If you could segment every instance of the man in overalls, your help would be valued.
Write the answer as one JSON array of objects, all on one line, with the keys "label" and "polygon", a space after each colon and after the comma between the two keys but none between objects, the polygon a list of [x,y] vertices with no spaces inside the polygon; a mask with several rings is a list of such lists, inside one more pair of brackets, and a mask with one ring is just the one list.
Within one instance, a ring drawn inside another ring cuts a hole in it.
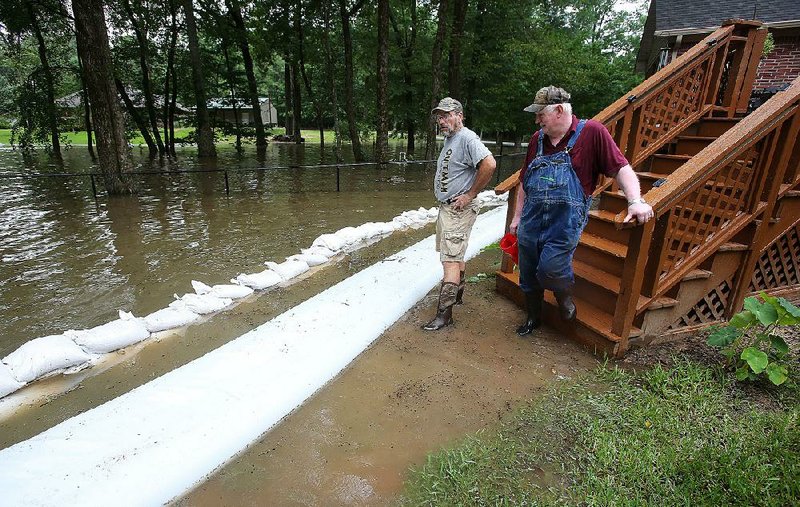
[{"label": "man in overalls", "polygon": [[536,114],[536,122],[542,127],[532,137],[529,143],[526,161],[521,172],[515,211],[509,230],[518,235],[520,286],[526,297],[527,319],[516,331],[522,337],[540,326],[544,289],[552,290],[558,303],[561,319],[568,321],[575,320],[576,310],[572,295],[574,282],[572,259],[582,231],[587,222],[591,198],[600,174],[615,178],[628,200],[626,222],[636,220],[643,224],[653,217],[652,207],[641,198],[638,177],[604,126],[593,120],[580,120],[572,114],[569,93],[552,85],[538,90],[533,103],[523,110]]},{"label": "man in overalls", "polygon": [[439,296],[436,316],[422,327],[428,331],[438,330],[453,323],[452,307],[461,302],[465,284],[465,254],[470,234],[481,205],[474,199],[490,180],[496,168],[496,162],[491,153],[481,141],[478,135],[463,125],[463,108],[460,102],[447,96],[431,112],[435,119],[439,130],[445,137],[444,145],[438,159],[434,187],[435,196],[439,203],[439,211],[436,228],[436,249],[440,254],[444,274]]}]

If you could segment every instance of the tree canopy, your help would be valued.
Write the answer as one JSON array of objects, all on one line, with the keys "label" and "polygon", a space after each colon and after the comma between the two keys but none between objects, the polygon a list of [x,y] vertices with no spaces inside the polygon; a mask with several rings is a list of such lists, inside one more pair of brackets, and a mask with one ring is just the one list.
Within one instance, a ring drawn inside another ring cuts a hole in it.
[{"label": "tree canopy", "polygon": [[[635,12],[615,9],[615,0],[381,0],[373,3],[362,0],[225,0],[122,0],[105,2],[107,31],[112,53],[114,75],[122,92],[132,94],[126,112],[126,128],[144,133],[153,154],[170,155],[176,111],[181,103],[192,110],[182,121],[196,125],[200,141],[210,142],[212,121],[215,131],[255,136],[263,147],[259,122],[226,124],[202,114],[205,101],[227,99],[239,112],[256,109],[267,96],[274,105],[289,140],[300,142],[300,128],[335,129],[338,141],[349,142],[357,159],[385,160],[386,136],[403,136],[411,153],[430,138],[430,103],[449,94],[464,103],[467,126],[479,132],[519,140],[534,130],[533,118],[522,111],[540,87],[555,83],[572,93],[576,114],[589,117],[630,89],[639,80],[632,68],[643,19],[643,4]],[[42,144],[58,151],[59,132],[68,129],[94,129],[89,116],[68,116],[61,96],[86,94],[75,38],[75,23],[70,0],[6,0],[0,4],[0,32],[5,59],[0,62],[0,120],[14,125],[16,143],[27,148]],[[377,130],[376,154],[366,141]],[[204,155],[214,156],[213,146],[205,145]]]}]

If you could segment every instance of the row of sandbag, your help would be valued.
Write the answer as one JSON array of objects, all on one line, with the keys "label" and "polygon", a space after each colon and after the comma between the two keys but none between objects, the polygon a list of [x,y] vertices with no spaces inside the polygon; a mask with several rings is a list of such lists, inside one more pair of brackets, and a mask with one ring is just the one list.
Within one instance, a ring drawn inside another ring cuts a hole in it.
[{"label": "row of sandbag", "polygon": [[[369,222],[357,227],[346,227],[332,234],[324,234],[315,239],[310,248],[302,249],[300,254],[289,256],[284,263],[265,262],[267,269],[257,273],[241,274],[231,280],[231,284],[209,286],[201,282],[192,281],[194,292],[178,297],[167,307],[140,318],[121,310],[117,320],[86,330],[69,330],[59,335],[53,335],[31,340],[4,358],[0,364],[0,399],[32,381],[59,373],[72,373],[90,366],[102,355],[143,341],[155,333],[191,324],[205,315],[220,311],[231,306],[234,300],[243,298],[258,290],[264,290],[297,277],[311,268],[326,263],[332,257],[344,252],[353,251],[371,240],[385,236],[397,230],[426,224],[435,220],[438,212],[436,207],[429,209],[422,208],[404,212],[389,222]],[[483,205],[496,205],[502,203],[504,195],[499,197],[492,192],[485,192],[478,196]]]}]

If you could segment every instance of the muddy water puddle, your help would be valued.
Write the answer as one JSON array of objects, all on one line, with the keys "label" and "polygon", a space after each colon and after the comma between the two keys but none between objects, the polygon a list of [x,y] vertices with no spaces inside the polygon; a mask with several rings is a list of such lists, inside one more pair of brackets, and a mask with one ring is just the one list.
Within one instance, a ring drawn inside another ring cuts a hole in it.
[{"label": "muddy water puddle", "polygon": [[[541,388],[597,366],[597,360],[581,348],[546,329],[532,338],[522,339],[513,334],[522,311],[494,292],[494,280],[490,278],[468,286],[465,303],[454,311],[455,325],[443,331],[428,334],[418,327],[431,316],[437,296],[434,291],[396,323],[342,373],[250,447],[185,496],[175,501],[178,506],[263,505],[325,506],[330,505],[387,505],[397,500],[409,467],[422,465],[427,453],[455,443],[467,434],[495,425],[522,402],[534,397]],[[487,252],[469,265],[472,270],[490,272],[496,268],[497,252]]]}]

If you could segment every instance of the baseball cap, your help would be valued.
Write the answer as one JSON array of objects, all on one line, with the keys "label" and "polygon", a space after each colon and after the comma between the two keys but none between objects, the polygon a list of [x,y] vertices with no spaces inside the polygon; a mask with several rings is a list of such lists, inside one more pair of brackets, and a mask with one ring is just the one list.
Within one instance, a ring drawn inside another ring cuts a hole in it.
[{"label": "baseball cap", "polygon": [[463,112],[463,108],[461,103],[457,100],[450,97],[445,97],[439,101],[438,105],[431,111],[431,114],[435,114],[437,111],[448,112],[452,111],[457,112]]},{"label": "baseball cap", "polygon": [[537,113],[549,105],[568,103],[570,99],[570,94],[563,89],[553,86],[548,86],[540,89],[536,94],[533,103],[524,109],[525,112]]}]

